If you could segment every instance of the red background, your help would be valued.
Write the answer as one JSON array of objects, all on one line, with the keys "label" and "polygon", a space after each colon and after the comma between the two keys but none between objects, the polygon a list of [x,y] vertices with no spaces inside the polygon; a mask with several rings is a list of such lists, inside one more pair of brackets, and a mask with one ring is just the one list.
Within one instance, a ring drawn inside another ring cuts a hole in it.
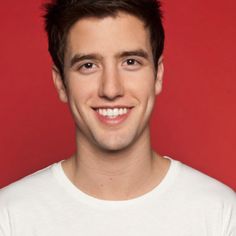
[{"label": "red background", "polygon": [[[236,44],[236,2],[232,0],[191,0],[163,0],[163,7],[165,14],[164,22],[166,29],[165,72],[164,88],[163,92],[158,98],[152,121],[152,130],[153,146],[159,153],[173,157],[218,179],[236,190],[236,162],[235,158],[236,150],[236,70],[235,66]],[[51,80],[50,69],[51,64],[47,49],[46,35],[43,30],[42,11],[40,7],[43,0],[26,0],[22,1],[5,1],[1,3],[0,14],[0,68],[1,72],[0,99],[0,188],[20,178],[52,163],[70,156],[75,149],[73,124],[67,107],[59,102]]]}]

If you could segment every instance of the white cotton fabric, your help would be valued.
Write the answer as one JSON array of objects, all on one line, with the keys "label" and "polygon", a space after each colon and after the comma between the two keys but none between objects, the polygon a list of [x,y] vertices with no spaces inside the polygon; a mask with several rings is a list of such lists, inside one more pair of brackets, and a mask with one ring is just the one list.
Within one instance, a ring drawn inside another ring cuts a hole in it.
[{"label": "white cotton fabric", "polygon": [[236,236],[236,195],[234,191],[221,183],[179,162],[171,159],[171,164],[167,174],[161,183],[156,188],[140,197],[134,199],[122,201],[107,201],[94,198],[84,193],[74,186],[66,176],[63,170],[60,162],[52,165],[40,171],[4,188],[0,192],[0,236]]}]

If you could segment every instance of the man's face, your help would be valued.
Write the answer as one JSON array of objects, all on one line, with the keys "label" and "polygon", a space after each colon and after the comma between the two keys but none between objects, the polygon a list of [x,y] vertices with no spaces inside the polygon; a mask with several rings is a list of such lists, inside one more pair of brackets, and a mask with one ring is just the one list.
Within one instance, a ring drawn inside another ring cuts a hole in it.
[{"label": "man's face", "polygon": [[65,81],[67,86],[64,88],[59,74],[54,70],[53,76],[56,87],[62,101],[68,102],[76,124],[77,130],[77,137],[79,141],[100,149],[110,151],[117,151],[128,147],[143,138],[149,138],[148,133],[148,122],[154,103],[155,97],[161,90],[161,86],[163,70],[162,62],[159,63],[158,74],[155,73],[155,68],[150,41],[150,35],[149,30],[145,28],[143,22],[134,16],[123,13],[119,13],[116,17],[106,17],[102,19],[94,18],[85,18],[78,21],[71,29],[68,35],[67,42],[67,47],[65,55],[64,67]]}]

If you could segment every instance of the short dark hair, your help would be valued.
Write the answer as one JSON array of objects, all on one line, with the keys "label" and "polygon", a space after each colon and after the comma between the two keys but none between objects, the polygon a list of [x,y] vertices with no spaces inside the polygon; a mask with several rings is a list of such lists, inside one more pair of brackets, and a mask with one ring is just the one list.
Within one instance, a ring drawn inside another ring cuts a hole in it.
[{"label": "short dark hair", "polygon": [[45,22],[45,27],[48,37],[48,49],[55,65],[58,69],[63,79],[64,77],[63,68],[64,70],[64,56],[66,48],[66,42],[68,33],[71,27],[79,20],[86,17],[92,17],[103,18],[109,16],[115,16],[120,12],[124,12],[136,16],[145,23],[145,27],[149,28],[151,37],[150,41],[152,48],[154,62],[156,66],[159,58],[163,52],[164,46],[164,30],[162,22],[162,14],[160,1],[156,0],[52,0],[51,2],[44,5],[45,15],[44,14]]}]

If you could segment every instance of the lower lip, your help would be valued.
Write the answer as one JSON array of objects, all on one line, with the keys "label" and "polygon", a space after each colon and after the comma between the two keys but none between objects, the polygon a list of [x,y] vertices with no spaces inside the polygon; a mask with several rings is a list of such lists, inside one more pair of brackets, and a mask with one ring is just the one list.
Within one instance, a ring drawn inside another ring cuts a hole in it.
[{"label": "lower lip", "polygon": [[127,113],[122,115],[120,115],[116,117],[112,118],[107,116],[104,116],[100,115],[96,110],[95,112],[98,118],[102,123],[110,125],[117,125],[122,123],[126,120],[129,115],[131,111],[131,109],[129,109]]}]

